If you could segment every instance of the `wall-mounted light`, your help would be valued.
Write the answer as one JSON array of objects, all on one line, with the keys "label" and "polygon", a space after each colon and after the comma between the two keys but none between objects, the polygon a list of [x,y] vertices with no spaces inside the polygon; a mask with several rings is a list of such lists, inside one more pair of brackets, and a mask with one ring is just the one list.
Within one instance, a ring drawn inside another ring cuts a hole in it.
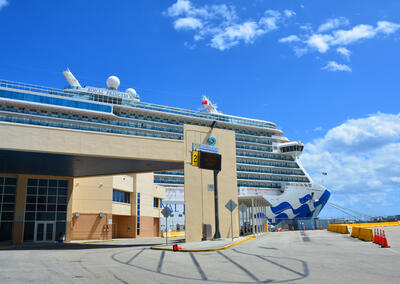
[{"label": "wall-mounted light", "polygon": [[103,218],[104,217],[104,213],[102,212],[100,212],[99,215],[100,218]]},{"label": "wall-mounted light", "polygon": [[80,212],[75,212],[74,216],[75,214],[75,217],[79,217],[80,216]]}]

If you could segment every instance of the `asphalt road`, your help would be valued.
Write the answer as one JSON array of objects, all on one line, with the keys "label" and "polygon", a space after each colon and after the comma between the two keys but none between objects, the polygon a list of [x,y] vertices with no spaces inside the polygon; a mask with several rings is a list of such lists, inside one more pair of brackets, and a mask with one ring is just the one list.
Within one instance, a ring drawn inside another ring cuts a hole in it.
[{"label": "asphalt road", "polygon": [[361,241],[345,235],[324,231],[289,232],[269,233],[224,251],[201,253],[189,253],[151,250],[148,246],[152,241],[128,240],[109,243],[70,245],[57,249],[47,247],[11,250],[0,250],[0,283],[201,283],[280,283],[284,282],[311,283],[400,283],[400,227],[384,228],[391,248],[380,248],[374,244]]}]

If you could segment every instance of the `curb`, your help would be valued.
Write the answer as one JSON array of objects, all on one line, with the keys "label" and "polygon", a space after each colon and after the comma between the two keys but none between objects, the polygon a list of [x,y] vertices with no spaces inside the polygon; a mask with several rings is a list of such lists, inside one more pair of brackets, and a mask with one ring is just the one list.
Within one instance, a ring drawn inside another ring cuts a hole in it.
[{"label": "curb", "polygon": [[[235,242],[222,247],[210,249],[181,249],[177,251],[179,252],[209,252],[216,251],[225,250],[229,248],[237,245],[251,239],[255,239],[256,237],[257,236],[253,235]],[[153,247],[149,247],[154,250],[173,251],[173,249],[171,248],[166,248],[151,246]]]},{"label": "curb", "polygon": [[0,246],[0,250],[3,250],[8,249],[14,247],[12,246]]},{"label": "curb", "polygon": [[85,244],[96,243],[111,242],[115,240],[98,240],[96,241],[91,241],[77,242],[75,243],[81,244]]}]

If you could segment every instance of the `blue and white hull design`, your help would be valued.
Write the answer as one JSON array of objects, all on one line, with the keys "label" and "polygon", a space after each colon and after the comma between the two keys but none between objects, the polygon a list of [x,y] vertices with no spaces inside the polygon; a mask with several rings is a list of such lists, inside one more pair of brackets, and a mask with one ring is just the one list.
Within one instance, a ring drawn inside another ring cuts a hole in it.
[{"label": "blue and white hull design", "polygon": [[264,195],[263,197],[271,203],[271,206],[266,208],[266,217],[270,224],[277,224],[281,221],[287,219],[316,218],[330,197],[330,192],[323,187],[317,184],[311,184],[308,186],[286,186],[283,193],[278,196],[272,196]]}]

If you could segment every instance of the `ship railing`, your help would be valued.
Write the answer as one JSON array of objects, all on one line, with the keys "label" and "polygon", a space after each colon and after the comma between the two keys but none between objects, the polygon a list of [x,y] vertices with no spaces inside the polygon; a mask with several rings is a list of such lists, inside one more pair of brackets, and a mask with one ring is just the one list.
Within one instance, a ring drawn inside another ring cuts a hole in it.
[{"label": "ship railing", "polygon": [[[231,116],[216,114],[211,114],[195,111],[166,106],[164,106],[148,103],[139,102],[127,100],[123,100],[123,104],[135,107],[153,110],[164,111],[169,112],[175,114],[192,116],[225,122],[243,125],[253,126],[258,127],[264,127],[272,129],[277,129],[275,125],[269,122],[257,121],[249,119],[232,117]],[[71,94],[76,95],[84,95],[86,92],[76,92],[73,90],[64,90],[55,88],[51,88],[37,85],[28,84],[5,80],[0,80],[0,87],[10,88],[30,91],[37,92],[44,92],[49,94],[65,96],[71,97]]]}]

